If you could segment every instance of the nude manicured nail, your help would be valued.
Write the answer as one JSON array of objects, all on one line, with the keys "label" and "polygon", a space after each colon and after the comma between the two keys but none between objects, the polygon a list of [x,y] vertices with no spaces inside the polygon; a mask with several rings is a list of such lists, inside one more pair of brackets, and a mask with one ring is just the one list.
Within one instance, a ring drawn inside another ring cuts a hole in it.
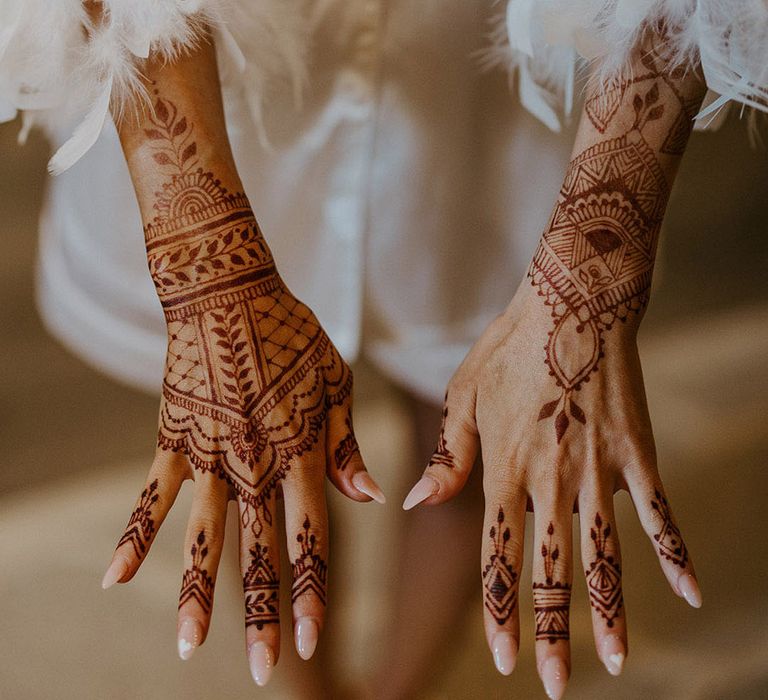
[{"label": "nude manicured nail", "polygon": [[202,641],[202,626],[195,618],[185,618],[182,622],[179,628],[178,639],[178,651],[179,655],[182,660],[188,660]]},{"label": "nude manicured nail", "polygon": [[405,499],[402,506],[404,510],[409,510],[439,491],[439,486],[435,480],[427,476],[423,476],[414,486]]},{"label": "nude manicured nail", "polygon": [[307,617],[302,617],[298,619],[295,628],[295,646],[300,657],[305,660],[309,660],[314,653],[318,640],[319,631],[317,623],[313,618]]},{"label": "nude manicured nail", "polygon": [[559,700],[563,696],[568,678],[568,671],[564,662],[560,657],[552,656],[546,660],[542,666],[541,673],[541,677],[545,691],[550,700]]},{"label": "nude manicured nail", "polygon": [[381,489],[371,476],[367,471],[358,471],[352,478],[352,483],[358,491],[368,496],[378,503],[383,504],[387,501]]},{"label": "nude manicured nail", "polygon": [[101,585],[104,590],[108,589],[120,580],[124,576],[127,571],[127,563],[121,558],[115,558],[112,562],[105,573]]},{"label": "nude manicured nail", "polygon": [[614,676],[619,676],[622,670],[626,656],[626,650],[623,641],[616,635],[610,635],[603,640],[601,657],[604,664],[609,673]]},{"label": "nude manicured nail", "polygon": [[265,686],[271,677],[274,666],[274,658],[272,650],[264,642],[260,641],[251,645],[248,656],[250,669],[253,678],[256,684],[261,687]]},{"label": "nude manicured nail", "polygon": [[702,605],[702,596],[697,581],[691,574],[685,573],[678,580],[678,588],[683,598],[694,608],[700,608]]},{"label": "nude manicured nail", "polygon": [[504,632],[494,635],[491,646],[495,665],[498,671],[504,675],[510,675],[514,669],[517,657],[517,646],[511,634]]}]

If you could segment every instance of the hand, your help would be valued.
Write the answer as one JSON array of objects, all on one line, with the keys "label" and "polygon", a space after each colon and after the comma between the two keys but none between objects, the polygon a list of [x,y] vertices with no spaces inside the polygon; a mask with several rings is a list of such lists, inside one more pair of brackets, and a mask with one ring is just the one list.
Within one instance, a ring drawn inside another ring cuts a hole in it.
[{"label": "hand", "polygon": [[297,650],[304,659],[311,657],[324,620],[327,581],[328,525],[324,487],[325,475],[344,494],[355,501],[384,500],[383,495],[364,467],[352,426],[352,374],[313,314],[282,282],[244,194],[228,192],[217,178],[199,167],[191,125],[170,100],[155,100],[152,128],[144,129],[155,159],[168,175],[155,199],[156,216],[145,228],[149,267],[167,318],[168,348],[160,412],[157,453],[145,486],[104,579],[104,586],[127,581],[137,572],[184,479],[194,479],[195,493],[184,546],[185,564],[179,603],[178,632],[179,653],[184,660],[204,641],[210,621],[216,573],[222,549],[227,501],[236,500],[240,516],[240,560],[245,597],[246,640],[252,672],[258,685],[266,684],[279,651],[279,547],[275,519],[278,494],[284,498],[288,553],[294,574],[292,598]]}]

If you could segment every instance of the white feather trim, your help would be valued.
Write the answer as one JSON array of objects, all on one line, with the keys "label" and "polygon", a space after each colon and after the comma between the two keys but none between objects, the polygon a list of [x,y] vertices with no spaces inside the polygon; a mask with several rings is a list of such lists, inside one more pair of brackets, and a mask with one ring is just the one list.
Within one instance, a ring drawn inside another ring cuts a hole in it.
[{"label": "white feather trim", "polygon": [[492,46],[486,58],[487,63],[505,65],[511,76],[519,75],[520,98],[525,106],[551,128],[560,129],[560,114],[569,114],[568,95],[573,95],[575,75],[590,61],[599,61],[594,78],[604,84],[627,69],[629,55],[641,32],[650,27],[666,26],[668,33],[669,58],[673,63],[691,65],[700,61],[708,88],[723,97],[711,103],[698,117],[707,117],[731,101],[768,112],[768,0],[508,0],[505,14],[492,35]]},{"label": "white feather trim", "polygon": [[94,26],[85,10],[83,0],[0,0],[0,121],[12,119],[18,110],[25,111],[25,130],[34,122],[43,124],[82,119],[71,138],[57,151],[48,166],[56,174],[70,167],[96,142],[110,108],[118,120],[125,110],[140,108],[139,102],[147,97],[141,82],[142,63],[149,55],[171,61],[184,51],[194,47],[208,26],[214,31],[224,85],[242,89],[257,118],[262,100],[270,88],[291,83],[297,95],[305,78],[304,61],[307,44],[307,0],[102,0],[91,3],[101,10],[101,20]]}]

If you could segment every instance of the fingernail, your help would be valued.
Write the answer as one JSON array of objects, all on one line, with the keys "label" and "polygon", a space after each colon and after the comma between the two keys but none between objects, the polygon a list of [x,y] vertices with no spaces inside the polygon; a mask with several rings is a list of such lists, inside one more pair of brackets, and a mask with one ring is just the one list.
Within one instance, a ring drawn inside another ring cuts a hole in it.
[{"label": "fingernail", "polygon": [[690,573],[684,573],[678,580],[678,587],[683,598],[693,607],[699,609],[702,605],[702,596],[696,579]]},{"label": "fingernail", "polygon": [[560,700],[565,690],[568,677],[568,671],[564,662],[560,657],[552,656],[545,661],[542,667],[541,677],[545,691],[550,700]]},{"label": "fingernail", "polygon": [[495,665],[498,671],[505,676],[511,674],[515,667],[517,654],[516,649],[517,646],[509,633],[504,632],[495,634],[492,641],[492,651]]},{"label": "fingernail", "polygon": [[378,485],[367,471],[358,471],[352,478],[352,482],[356,489],[381,504],[385,503],[386,499],[382,491]]},{"label": "fingernail", "polygon": [[266,643],[260,641],[253,644],[249,650],[249,663],[252,676],[256,684],[261,687],[265,686],[271,677],[274,666],[274,662],[272,650],[268,647]]},{"label": "fingernail", "polygon": [[602,660],[609,673],[614,676],[618,676],[622,671],[626,655],[626,650],[623,641],[616,635],[610,635],[603,640],[602,647]]},{"label": "fingernail", "polygon": [[406,497],[403,503],[403,509],[407,511],[411,509],[434,494],[439,490],[439,486],[434,479],[424,475],[414,486]]},{"label": "fingernail", "polygon": [[104,575],[101,585],[104,590],[108,589],[120,580],[125,575],[127,568],[126,562],[121,558],[116,558],[111,563]]},{"label": "fingernail", "polygon": [[317,623],[313,618],[307,617],[302,617],[298,619],[295,628],[295,642],[296,648],[300,657],[305,660],[309,660],[313,655],[317,645],[319,632]]},{"label": "fingernail", "polygon": [[195,618],[185,618],[180,625],[178,636],[178,651],[179,655],[182,660],[188,660],[192,655],[194,651],[200,644],[202,640],[202,626]]}]

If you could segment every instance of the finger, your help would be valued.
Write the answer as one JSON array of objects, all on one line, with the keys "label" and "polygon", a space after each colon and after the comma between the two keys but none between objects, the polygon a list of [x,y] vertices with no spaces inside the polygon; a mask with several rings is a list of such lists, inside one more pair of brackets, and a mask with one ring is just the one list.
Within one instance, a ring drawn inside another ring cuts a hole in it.
[{"label": "finger", "polygon": [[[241,523],[239,544],[240,552],[240,567],[243,580],[247,653],[252,676],[257,685],[264,686],[269,680],[279,655],[280,643],[279,608],[279,568],[280,562],[278,538],[274,522],[268,523],[256,518],[251,506],[238,500]],[[275,500],[273,495],[266,507],[274,512]]]},{"label": "finger", "polygon": [[653,543],[662,569],[673,591],[695,608],[701,607],[702,598],[691,558],[675,519],[658,475],[654,470],[651,475],[632,473],[625,476],[641,525]]},{"label": "finger", "polygon": [[178,618],[178,652],[183,661],[189,659],[193,652],[205,640],[210,622],[216,576],[223,545],[228,495],[226,482],[210,473],[196,475],[193,502],[185,538],[184,571],[179,601]]},{"label": "finger", "polygon": [[284,485],[285,521],[288,553],[292,569],[292,603],[295,645],[300,656],[307,661],[313,655],[324,623],[327,593],[328,519],[322,480],[313,478],[313,472],[323,472],[318,468],[314,469],[309,465],[301,465],[305,478],[292,480]]},{"label": "finger", "polygon": [[512,497],[486,499],[486,505],[482,551],[482,574],[484,601],[484,618],[486,637],[497,668],[503,675],[511,674],[515,666],[519,647],[520,633],[518,598],[519,580],[523,556],[523,543],[525,520],[525,494],[520,493]]},{"label": "finger", "polygon": [[409,510],[422,502],[429,505],[442,503],[456,496],[463,488],[471,471],[479,449],[479,437],[474,417],[475,395],[471,391],[449,388],[445,398],[442,420],[437,446],[421,479],[412,489],[403,503],[403,509]]},{"label": "finger", "polygon": [[590,497],[581,499],[580,509],[581,555],[592,613],[592,620],[595,643],[598,655],[608,671],[614,676],[621,673],[628,649],[626,620],[623,602],[620,547],[613,508],[613,489],[597,487],[589,490]]},{"label": "finger", "polygon": [[538,670],[546,692],[552,700],[558,700],[564,693],[570,670],[569,619],[572,573],[572,505],[553,504],[549,502],[541,503],[534,497],[535,528],[533,566],[533,598],[536,628],[536,653]]},{"label": "finger", "polygon": [[181,457],[172,456],[169,460],[169,453],[159,453],[149,471],[147,479],[122,536],[118,543],[102,582],[102,588],[107,589],[118,582],[123,583],[128,582],[135,574],[146,557],[153,541],[161,525],[174,502],[184,479],[185,467],[178,468],[177,462]]}]

